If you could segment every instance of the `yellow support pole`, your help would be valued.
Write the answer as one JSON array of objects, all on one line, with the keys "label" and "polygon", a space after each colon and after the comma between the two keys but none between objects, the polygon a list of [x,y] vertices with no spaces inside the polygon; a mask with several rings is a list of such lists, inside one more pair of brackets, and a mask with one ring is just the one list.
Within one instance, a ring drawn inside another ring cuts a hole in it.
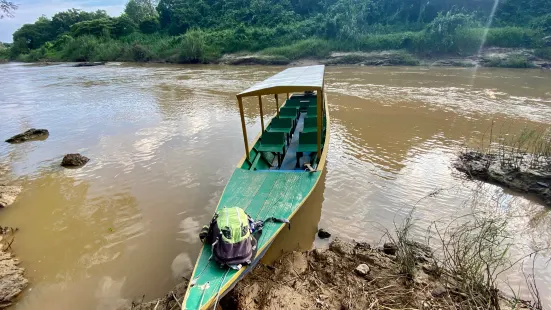
[{"label": "yellow support pole", "polygon": [[323,123],[322,116],[322,112],[323,106],[322,108],[323,101],[322,99],[323,93],[321,89],[317,91],[317,150],[318,158],[320,158],[321,154],[321,149],[322,129],[322,121]]},{"label": "yellow support pole", "polygon": [[240,113],[242,128],[243,135],[245,148],[245,153],[247,160],[250,160],[250,156],[249,151],[247,134],[243,108],[242,99],[241,97],[238,97],[237,96]]},{"label": "yellow support pole", "polygon": [[262,100],[260,95],[258,96],[259,102],[260,114],[261,118],[261,122],[262,132],[264,132],[264,128],[263,113]]},{"label": "yellow support pole", "polygon": [[289,99],[289,93],[287,93],[287,99]]},{"label": "yellow support pole", "polygon": [[278,98],[278,94],[275,94],[276,108],[277,117],[279,117],[279,107]]}]

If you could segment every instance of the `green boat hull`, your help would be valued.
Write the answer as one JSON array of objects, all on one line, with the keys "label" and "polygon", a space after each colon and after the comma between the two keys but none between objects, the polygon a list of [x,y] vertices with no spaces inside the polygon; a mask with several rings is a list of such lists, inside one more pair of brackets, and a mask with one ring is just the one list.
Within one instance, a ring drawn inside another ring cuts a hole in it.
[{"label": "green boat hull", "polygon": [[[218,209],[237,206],[243,208],[253,219],[262,220],[272,217],[290,219],[297,211],[311,193],[321,177],[321,171],[310,172],[294,171],[253,171],[237,168],[232,175],[219,202]],[[213,305],[216,299],[221,297],[235,285],[245,274],[249,272],[264,254],[281,229],[287,228],[282,223],[267,222],[258,241],[258,250],[252,264],[238,271],[226,268],[220,268],[213,260],[209,260],[212,252],[209,246],[203,246],[192,276],[192,284],[188,289],[183,305],[185,309],[205,309]]]}]

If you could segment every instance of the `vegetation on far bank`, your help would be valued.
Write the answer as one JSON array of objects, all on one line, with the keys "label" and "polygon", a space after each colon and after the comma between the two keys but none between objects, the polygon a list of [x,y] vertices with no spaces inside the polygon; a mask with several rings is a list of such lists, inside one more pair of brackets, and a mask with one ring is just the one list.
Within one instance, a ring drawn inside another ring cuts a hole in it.
[{"label": "vegetation on far bank", "polygon": [[[492,9],[493,1],[458,0],[453,3],[441,0],[422,3],[418,1],[378,0],[365,1],[335,0],[320,2],[308,0],[273,1],[265,0],[247,0],[219,2],[210,0],[160,0],[156,6],[151,0],[130,0],[122,16],[110,18],[105,11],[87,12],[73,9],[55,14],[52,18],[41,17],[33,24],[24,25],[13,34],[13,44],[0,46],[0,59],[26,61],[120,61],[192,63],[204,63],[217,62],[224,54],[239,53],[254,53],[283,63],[304,58],[327,58],[333,51],[366,52],[388,50],[401,50],[402,55],[407,54],[404,64],[416,64],[415,57],[432,57],[442,55],[470,56],[477,53],[481,45],[488,47],[521,48],[534,49],[537,57],[551,60],[551,2],[544,0],[506,0],[501,2],[492,18],[492,27],[486,28]],[[490,59],[484,63],[491,66],[530,67],[532,59],[519,54],[511,60]]]}]

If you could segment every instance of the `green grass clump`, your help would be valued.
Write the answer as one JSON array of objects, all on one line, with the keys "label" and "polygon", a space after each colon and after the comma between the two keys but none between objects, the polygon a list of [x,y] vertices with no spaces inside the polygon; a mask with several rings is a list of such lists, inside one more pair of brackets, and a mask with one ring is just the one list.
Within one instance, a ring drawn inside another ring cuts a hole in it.
[{"label": "green grass clump", "polygon": [[323,58],[329,56],[333,49],[329,41],[318,39],[306,39],[287,46],[275,47],[267,48],[261,51],[260,54],[265,55],[282,56],[290,60],[295,60],[297,59],[310,57],[315,58]]},{"label": "green grass clump", "polygon": [[512,55],[506,58],[496,57],[491,57],[486,60],[485,66],[490,67],[516,68],[534,68],[535,66],[527,57],[520,55]]},{"label": "green grass clump", "polygon": [[509,48],[524,47],[528,47],[532,46],[536,42],[537,32],[533,30],[528,28],[516,27],[503,27],[499,28],[489,28],[487,36],[485,46],[507,47]]},{"label": "green grass clump", "polygon": [[535,52],[535,56],[548,60],[551,60],[551,47],[546,47],[544,48],[536,49]]}]

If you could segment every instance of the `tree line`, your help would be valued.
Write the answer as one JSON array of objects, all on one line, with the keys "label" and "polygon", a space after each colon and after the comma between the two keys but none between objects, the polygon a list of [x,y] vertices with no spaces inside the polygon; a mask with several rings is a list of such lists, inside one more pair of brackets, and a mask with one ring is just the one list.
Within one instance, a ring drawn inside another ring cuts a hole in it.
[{"label": "tree line", "polygon": [[[501,0],[495,8],[493,0],[244,0],[161,0],[157,3],[152,0],[130,0],[121,16],[111,18],[105,11],[87,12],[75,9],[57,13],[50,18],[40,17],[35,23],[24,25],[13,34],[13,43],[5,57],[31,61],[45,59],[78,61],[85,60],[169,61],[174,62],[208,62],[224,54],[242,51],[257,52],[268,51],[290,59],[307,56],[322,56],[332,50],[365,50],[402,49],[414,54],[472,53],[478,48],[486,32],[484,28],[491,20],[491,27],[486,36],[486,45],[505,47],[523,47],[536,48],[545,56],[551,56],[545,40],[551,33],[551,0]],[[317,48],[307,47],[299,42],[306,40]]]}]

